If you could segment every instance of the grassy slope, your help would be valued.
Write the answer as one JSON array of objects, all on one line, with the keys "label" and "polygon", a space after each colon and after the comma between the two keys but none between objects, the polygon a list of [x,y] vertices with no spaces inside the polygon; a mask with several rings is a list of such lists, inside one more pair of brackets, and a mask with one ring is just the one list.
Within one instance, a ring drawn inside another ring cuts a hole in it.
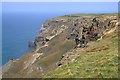
[{"label": "grassy slope", "polygon": [[74,48],[75,44],[73,41],[64,40],[64,41],[58,38],[63,35],[62,33],[59,37],[59,35],[52,39],[51,42],[48,43],[49,46],[45,48],[41,48],[40,50],[45,53],[45,54],[41,56],[41,59],[36,62],[36,64],[41,66],[45,68],[44,71],[47,72],[45,71],[50,71],[54,69],[52,68],[58,67],[56,65],[57,61],[61,58],[62,55],[71,49]]},{"label": "grassy slope", "polygon": [[94,46],[90,47],[84,51],[82,53],[78,48],[77,53],[79,53],[79,55],[75,61],[75,62],[68,64],[70,65],[60,67],[58,68],[54,71],[46,75],[48,76],[45,77],[54,78],[64,78],[62,77],[67,78],[69,77],[74,78],[96,78],[103,77],[105,78],[110,77],[108,78],[113,77],[115,78],[118,77],[118,38],[117,33],[114,32],[104,37],[105,38],[101,40],[94,43]]},{"label": "grassy slope", "polygon": [[[55,71],[47,75],[46,77],[95,77],[100,74],[101,74],[106,77],[117,77],[117,50],[118,50],[116,45],[117,45],[117,36],[116,39],[115,36],[112,40],[111,36],[109,40],[109,38],[106,38],[106,39],[94,44],[95,47],[100,47],[104,45],[104,43],[107,44],[109,44],[110,48],[106,50],[100,51],[95,51],[87,52],[87,49],[86,52],[82,52],[79,50],[76,52],[80,54],[80,55],[76,60],[76,62],[72,63],[67,66],[64,66],[61,68],[56,69]],[[60,59],[62,55],[71,49],[75,46],[75,43],[68,41],[61,40],[56,37],[55,39],[54,37],[50,44],[52,46],[48,46],[47,49],[43,49],[42,51],[46,53],[45,55],[41,56],[41,59],[37,61],[34,65],[36,66],[37,65],[38,67],[42,65],[44,68],[45,66],[45,70],[47,70],[51,71],[54,66],[56,66],[55,63]],[[30,59],[28,58],[34,54],[34,52],[31,53],[26,54],[22,57],[21,57],[19,61],[15,62],[13,67],[8,70],[4,76],[7,77],[26,77],[26,72],[27,74],[28,70],[23,70],[24,66],[24,61],[26,61]],[[28,75],[31,77],[40,77],[40,73],[39,71],[35,71],[31,73],[33,74]],[[69,18],[67,17],[72,18],[79,16],[85,16],[83,15],[77,15],[77,14],[75,15],[70,17],[68,16],[62,16],[67,19]],[[105,68],[106,71],[101,72],[102,68],[100,62],[101,62]],[[110,62],[108,61],[109,57],[112,61]],[[114,66],[109,66],[108,62],[111,63],[109,64]],[[65,23],[66,25],[70,23]],[[66,35],[62,33],[61,35]],[[109,72],[109,74],[105,72]],[[70,45],[69,46],[69,47],[66,46]],[[106,70],[107,67],[108,70]],[[116,42],[114,41],[115,40],[116,40]],[[53,44],[56,43],[58,44]],[[69,73],[72,72],[71,74]],[[113,43],[111,43],[112,41]],[[114,42],[115,44],[113,44]],[[108,71],[110,70],[110,72]],[[113,54],[114,53],[116,54]],[[104,55],[105,54],[107,55]],[[55,65],[52,65],[53,64]],[[95,71],[97,72],[94,72]],[[100,72],[102,73],[99,73]],[[105,76],[104,74],[105,73]]]}]

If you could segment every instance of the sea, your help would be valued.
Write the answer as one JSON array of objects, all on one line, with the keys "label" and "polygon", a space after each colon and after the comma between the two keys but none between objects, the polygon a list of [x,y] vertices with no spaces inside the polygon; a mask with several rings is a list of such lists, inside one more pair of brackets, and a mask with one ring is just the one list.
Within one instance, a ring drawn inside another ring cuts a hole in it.
[{"label": "sea", "polygon": [[32,13],[3,13],[2,16],[2,65],[6,64],[10,59],[15,59],[19,58],[23,55],[27,53],[29,51],[33,49],[28,47],[28,42],[35,39],[36,35],[38,35],[40,30],[41,25],[48,19],[63,15],[64,14],[45,13],[47,14],[37,13],[38,14]]}]

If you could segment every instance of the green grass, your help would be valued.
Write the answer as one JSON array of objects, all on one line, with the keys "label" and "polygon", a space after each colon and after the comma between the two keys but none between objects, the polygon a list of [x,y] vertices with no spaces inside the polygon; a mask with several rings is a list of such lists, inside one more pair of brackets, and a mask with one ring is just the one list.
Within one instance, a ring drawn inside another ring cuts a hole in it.
[{"label": "green grass", "polygon": [[81,53],[83,52],[79,51],[76,52],[80,54],[75,61],[75,62],[68,64],[70,65],[60,67],[58,68],[54,71],[48,74],[44,77],[53,78],[117,78],[118,76],[118,38],[116,33],[114,34],[110,34],[110,36],[106,38],[94,43],[94,48],[100,48],[104,45],[109,45],[109,48],[104,50],[99,51],[95,50],[97,51],[92,51],[93,47],[90,47],[88,52],[85,52]]},{"label": "green grass", "polygon": [[37,60],[36,64],[39,66],[41,66],[47,69],[43,70],[46,72],[46,71],[50,71],[54,69],[54,68],[58,66],[56,65],[57,61],[59,61],[63,54],[64,54],[68,51],[74,48],[75,46],[75,42],[73,41],[67,40],[63,40],[62,38],[64,35],[64,33],[60,33],[62,34],[58,35],[51,40],[48,44],[48,46],[40,49],[39,51],[44,53],[40,58],[40,60]]}]

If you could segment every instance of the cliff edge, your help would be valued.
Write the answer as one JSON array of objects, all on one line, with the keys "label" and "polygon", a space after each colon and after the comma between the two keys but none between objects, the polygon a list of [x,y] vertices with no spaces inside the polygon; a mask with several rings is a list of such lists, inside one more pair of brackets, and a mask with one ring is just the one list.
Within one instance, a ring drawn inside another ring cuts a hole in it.
[{"label": "cliff edge", "polygon": [[[117,37],[118,32],[117,28],[119,25],[118,21],[117,14],[89,14],[91,15],[86,14],[84,15],[78,14],[74,15],[67,15],[54,18],[45,21],[41,27],[39,36],[38,34],[35,39],[31,44],[35,46],[34,50],[29,52],[18,59],[16,60],[11,61],[4,66],[3,67],[3,78],[31,78],[52,77],[84,77],[96,77],[94,78],[103,77],[117,77],[117,68],[118,64],[117,61],[118,51],[117,53],[118,48],[117,43],[114,41],[117,41],[118,35]],[[100,69],[104,67],[107,69]],[[104,65],[108,63],[110,65]]]}]

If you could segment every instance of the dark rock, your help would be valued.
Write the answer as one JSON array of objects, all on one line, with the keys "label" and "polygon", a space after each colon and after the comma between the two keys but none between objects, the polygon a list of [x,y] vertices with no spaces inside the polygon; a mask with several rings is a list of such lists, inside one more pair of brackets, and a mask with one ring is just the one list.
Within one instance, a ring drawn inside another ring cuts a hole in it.
[{"label": "dark rock", "polygon": [[35,41],[29,41],[28,44],[29,47],[35,47],[36,45]]},{"label": "dark rock", "polygon": [[48,42],[50,40],[46,38],[45,41]]},{"label": "dark rock", "polygon": [[58,66],[61,66],[63,64],[59,63]]}]

